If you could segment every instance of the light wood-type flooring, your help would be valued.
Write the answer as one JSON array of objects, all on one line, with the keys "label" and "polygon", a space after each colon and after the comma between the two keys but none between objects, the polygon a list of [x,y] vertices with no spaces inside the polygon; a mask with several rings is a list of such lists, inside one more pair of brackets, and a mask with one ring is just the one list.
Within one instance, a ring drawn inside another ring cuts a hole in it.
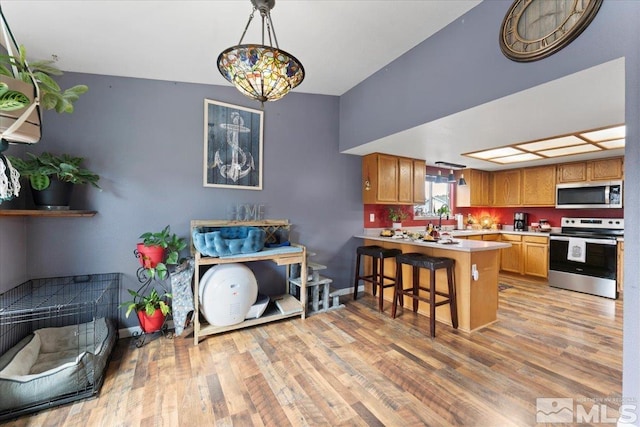
[{"label": "light wood-type flooring", "polygon": [[403,310],[395,321],[389,317],[390,304],[385,304],[385,313],[378,313],[374,298],[366,296],[355,302],[345,296],[346,308],[306,318],[289,320],[205,338],[197,347],[190,338],[165,339],[160,336],[138,349],[130,338],[119,340],[99,397],[26,416],[7,423],[16,426],[291,426],[416,426],[423,425],[528,426],[536,424],[536,398],[570,398],[587,408],[610,399],[607,417],[616,417],[621,392],[622,302],[558,289],[519,277],[501,276],[501,282],[513,286],[500,292],[498,322],[470,334],[454,330],[438,322],[435,340],[428,337],[428,318]]}]

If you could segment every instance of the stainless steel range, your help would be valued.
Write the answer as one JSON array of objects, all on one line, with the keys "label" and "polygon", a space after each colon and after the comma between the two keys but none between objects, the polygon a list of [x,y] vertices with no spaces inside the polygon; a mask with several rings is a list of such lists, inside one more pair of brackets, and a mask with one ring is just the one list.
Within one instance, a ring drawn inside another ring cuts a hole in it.
[{"label": "stainless steel range", "polygon": [[616,299],[618,297],[616,280],[617,276],[617,238],[624,235],[624,220],[615,218],[575,218],[563,217],[561,221],[561,232],[550,234],[549,265],[549,273],[548,278],[550,286]]}]

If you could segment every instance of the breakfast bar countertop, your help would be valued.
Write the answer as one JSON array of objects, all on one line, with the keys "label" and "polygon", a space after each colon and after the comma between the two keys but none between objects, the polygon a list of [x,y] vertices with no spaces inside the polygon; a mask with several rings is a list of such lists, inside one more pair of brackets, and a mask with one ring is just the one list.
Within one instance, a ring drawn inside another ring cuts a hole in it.
[{"label": "breakfast bar countertop", "polygon": [[392,243],[404,244],[455,251],[468,252],[488,251],[500,249],[509,248],[512,244],[505,242],[456,239],[455,237],[450,241],[454,242],[446,244],[428,241],[410,239],[410,238],[403,238],[383,237],[379,235],[360,234],[353,237],[371,240]]}]

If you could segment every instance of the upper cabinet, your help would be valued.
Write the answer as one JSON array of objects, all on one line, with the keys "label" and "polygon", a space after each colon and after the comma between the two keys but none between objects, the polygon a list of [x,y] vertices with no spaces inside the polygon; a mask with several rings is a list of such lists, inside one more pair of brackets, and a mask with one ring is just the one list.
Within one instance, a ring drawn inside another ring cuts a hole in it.
[{"label": "upper cabinet", "polygon": [[624,158],[620,157],[614,158],[588,161],[588,168],[589,178],[591,181],[610,180],[620,180],[624,179]]},{"label": "upper cabinet", "polygon": [[490,205],[490,201],[491,187],[490,189],[491,176],[491,172],[473,169],[465,169],[463,171],[467,185],[465,186],[456,186],[456,205],[459,207],[465,207],[486,206]]},{"label": "upper cabinet", "polygon": [[[377,153],[363,156],[362,172],[363,176],[363,203],[368,204],[415,204],[424,203],[425,161]],[[419,181],[423,190],[415,189]],[[420,171],[414,170],[419,163]],[[421,199],[416,201],[416,197]]]},{"label": "upper cabinet", "polygon": [[557,183],[574,183],[594,181],[620,180],[624,179],[624,157],[611,158],[578,162],[557,165]]},{"label": "upper cabinet", "polygon": [[522,170],[522,206],[555,206],[556,200],[556,165],[545,166],[526,168]]},{"label": "upper cabinet", "polygon": [[520,169],[513,169],[493,172],[493,206],[521,206],[521,178],[522,174]]},{"label": "upper cabinet", "polygon": [[413,204],[424,204],[426,196],[425,195],[425,186],[426,164],[425,160],[421,160],[413,159],[413,172],[414,176],[413,183]]},{"label": "upper cabinet", "polygon": [[413,198],[414,176],[413,172],[414,168],[412,159],[402,158],[398,158],[398,203],[413,203]]},{"label": "upper cabinet", "polygon": [[587,181],[587,167],[586,162],[578,162],[576,163],[561,164],[557,166],[557,182],[562,183],[583,182]]}]

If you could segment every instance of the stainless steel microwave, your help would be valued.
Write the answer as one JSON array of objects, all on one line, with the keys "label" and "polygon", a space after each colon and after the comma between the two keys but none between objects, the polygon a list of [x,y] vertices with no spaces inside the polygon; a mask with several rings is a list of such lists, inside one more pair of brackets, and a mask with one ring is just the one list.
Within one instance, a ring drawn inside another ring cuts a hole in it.
[{"label": "stainless steel microwave", "polygon": [[556,208],[584,209],[599,208],[623,208],[623,181],[607,181],[605,182],[573,183],[569,184],[557,184],[556,189]]}]

